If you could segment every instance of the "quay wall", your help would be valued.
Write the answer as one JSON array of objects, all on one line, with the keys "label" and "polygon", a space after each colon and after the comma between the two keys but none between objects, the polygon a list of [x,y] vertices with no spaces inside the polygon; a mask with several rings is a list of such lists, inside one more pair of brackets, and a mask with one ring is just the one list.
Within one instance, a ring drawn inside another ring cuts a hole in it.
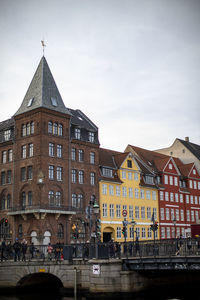
[{"label": "quay wall", "polygon": [[[135,271],[122,271],[122,263],[121,259],[103,260],[98,260],[94,259],[87,261],[77,259],[72,261],[52,262],[33,261],[27,262],[4,262],[0,264],[0,288],[10,287],[14,287],[22,285],[35,284],[30,279],[31,275],[36,274],[42,279],[43,275],[54,276],[60,280],[64,288],[74,289],[75,279],[76,281],[78,289],[86,289],[90,292],[95,293],[132,292],[137,292],[143,290],[147,285],[147,279]],[[25,281],[27,277],[29,280]]]}]

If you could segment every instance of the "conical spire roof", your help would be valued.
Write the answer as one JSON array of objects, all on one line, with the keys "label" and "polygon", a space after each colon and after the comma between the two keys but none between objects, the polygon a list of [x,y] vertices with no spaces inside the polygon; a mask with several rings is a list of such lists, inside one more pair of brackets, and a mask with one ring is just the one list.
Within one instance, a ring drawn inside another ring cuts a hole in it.
[{"label": "conical spire roof", "polygon": [[65,106],[58,89],[49,67],[46,60],[44,56],[40,59],[40,62],[31,82],[26,94],[20,107],[16,113],[15,116],[37,108],[42,107],[52,110],[64,113],[71,115],[69,111]]}]

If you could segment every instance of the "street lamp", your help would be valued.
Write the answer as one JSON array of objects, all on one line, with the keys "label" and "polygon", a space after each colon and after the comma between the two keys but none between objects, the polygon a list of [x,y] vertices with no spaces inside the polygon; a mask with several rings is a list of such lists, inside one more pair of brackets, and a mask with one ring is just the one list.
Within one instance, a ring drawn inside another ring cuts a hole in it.
[{"label": "street lamp", "polygon": [[134,228],[137,223],[136,222],[134,219],[134,217],[131,221],[131,224],[133,228],[133,244],[134,242]]},{"label": "street lamp", "polygon": [[174,217],[173,221],[174,227],[174,238],[176,238],[176,219]]},{"label": "street lamp", "polygon": [[98,234],[97,230],[98,224],[96,223],[98,223],[99,207],[99,206],[95,200],[94,206],[93,204],[93,209],[95,217],[95,257],[98,258]]}]

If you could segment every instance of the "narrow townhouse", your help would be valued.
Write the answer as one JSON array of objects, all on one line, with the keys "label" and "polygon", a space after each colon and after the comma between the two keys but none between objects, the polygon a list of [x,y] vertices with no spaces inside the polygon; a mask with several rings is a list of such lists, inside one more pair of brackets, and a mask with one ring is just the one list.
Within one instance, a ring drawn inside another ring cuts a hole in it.
[{"label": "narrow townhouse", "polygon": [[[121,242],[125,242],[125,236],[123,232],[123,221],[127,223],[126,241],[132,241],[136,239],[136,235],[141,240],[150,240],[154,238],[151,228],[153,215],[155,220],[159,222],[158,215],[158,194],[154,179],[154,175],[145,164],[139,158],[135,157],[129,152],[123,153],[100,148],[99,159],[100,157],[100,183],[99,187],[100,195],[101,223],[102,241],[107,242],[112,238],[116,241]],[[159,239],[159,232],[155,231],[155,237]]]}]

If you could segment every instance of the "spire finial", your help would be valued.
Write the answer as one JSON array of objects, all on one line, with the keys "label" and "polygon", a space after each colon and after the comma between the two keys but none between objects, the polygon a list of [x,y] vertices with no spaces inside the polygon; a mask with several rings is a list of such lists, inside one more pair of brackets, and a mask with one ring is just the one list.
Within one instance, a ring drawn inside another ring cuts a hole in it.
[{"label": "spire finial", "polygon": [[42,41],[41,39],[41,43],[43,48],[43,57],[44,55],[44,49],[46,46],[45,42],[44,41],[44,37]]}]

